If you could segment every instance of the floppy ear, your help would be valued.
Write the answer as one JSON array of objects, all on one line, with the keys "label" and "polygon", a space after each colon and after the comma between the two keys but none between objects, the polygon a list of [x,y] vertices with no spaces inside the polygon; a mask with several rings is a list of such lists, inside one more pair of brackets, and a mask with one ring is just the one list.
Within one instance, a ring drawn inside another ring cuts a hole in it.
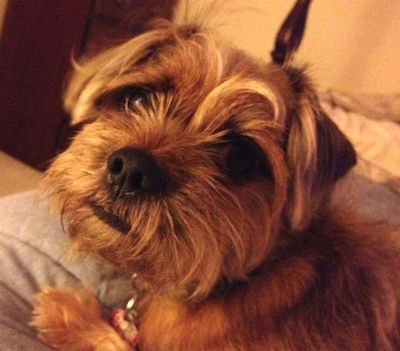
[{"label": "floppy ear", "polygon": [[356,154],[352,145],[336,126],[323,112],[319,104],[312,87],[302,70],[293,69],[289,65],[302,40],[308,11],[311,0],[297,0],[294,6],[277,34],[274,51],[272,53],[273,62],[283,68],[291,81],[295,102],[286,120],[286,132],[287,142],[286,149],[287,161],[290,171],[291,181],[288,195],[287,212],[289,225],[293,231],[298,231],[305,229],[321,202],[326,200],[327,189],[345,174],[356,162]]},{"label": "floppy ear", "polygon": [[305,228],[321,202],[327,199],[323,197],[331,186],[351,169],[356,164],[356,153],[351,143],[322,110],[311,88],[306,86],[304,90],[299,93],[299,99],[293,111],[288,128],[287,155],[287,160],[291,175],[291,186],[288,197],[288,219],[292,230],[301,230]]}]

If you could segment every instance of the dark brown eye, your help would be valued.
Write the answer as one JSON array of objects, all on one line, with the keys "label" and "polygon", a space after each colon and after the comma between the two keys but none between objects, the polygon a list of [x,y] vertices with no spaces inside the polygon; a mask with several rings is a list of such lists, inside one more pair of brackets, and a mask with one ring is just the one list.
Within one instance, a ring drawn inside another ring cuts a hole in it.
[{"label": "dark brown eye", "polygon": [[130,89],[125,91],[120,94],[119,101],[120,106],[124,110],[126,114],[130,114],[137,111],[139,109],[146,106],[149,102],[149,95],[147,91],[141,89],[135,88]]},{"label": "dark brown eye", "polygon": [[236,180],[259,173],[263,175],[269,175],[270,173],[263,157],[262,151],[260,149],[257,144],[246,138],[237,138],[231,142],[225,161],[225,168],[227,173],[232,179]]},{"label": "dark brown eye", "polygon": [[230,148],[226,160],[226,168],[229,173],[237,176],[241,176],[251,171],[255,167],[257,159],[256,153],[253,147],[248,144],[244,142],[239,141],[233,143]]}]

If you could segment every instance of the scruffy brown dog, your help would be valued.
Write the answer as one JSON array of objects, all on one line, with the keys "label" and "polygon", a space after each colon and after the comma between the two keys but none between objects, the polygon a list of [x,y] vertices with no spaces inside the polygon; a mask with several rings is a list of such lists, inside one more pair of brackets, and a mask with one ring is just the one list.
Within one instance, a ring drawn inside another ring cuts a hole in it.
[{"label": "scruffy brown dog", "polygon": [[[137,308],[140,351],[392,351],[399,350],[400,252],[398,241],[389,232],[367,225],[342,202],[333,188],[355,163],[355,153],[351,145],[320,109],[311,83],[304,70],[289,66],[262,62],[226,45],[211,31],[195,26],[178,27],[163,21],[154,29],[79,66],[72,77],[65,100],[75,122],[87,122],[68,150],[59,156],[47,173],[45,181],[67,221],[74,249],[97,254],[124,270],[137,274],[140,299]],[[95,298],[87,292],[82,296],[68,289],[47,288],[39,295],[33,323],[44,341],[58,350],[129,350],[130,346],[102,319]]]}]

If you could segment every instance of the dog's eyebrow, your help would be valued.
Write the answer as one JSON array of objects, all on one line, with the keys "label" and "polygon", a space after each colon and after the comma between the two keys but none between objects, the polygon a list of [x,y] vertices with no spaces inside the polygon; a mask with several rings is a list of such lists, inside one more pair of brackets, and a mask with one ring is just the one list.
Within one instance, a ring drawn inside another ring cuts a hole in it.
[{"label": "dog's eyebrow", "polygon": [[[237,102],[237,98],[242,94],[246,94],[261,97],[263,102],[267,102],[270,104],[272,115],[271,124],[274,125],[283,121],[286,115],[286,106],[276,91],[276,88],[272,85],[263,83],[265,82],[239,78],[241,77],[233,77],[220,84],[208,94],[204,101],[191,120],[191,128],[196,129],[206,127],[205,123],[207,120],[207,128],[214,125],[213,121],[208,120],[205,116],[209,115],[211,110],[215,109],[215,106],[226,100],[234,98]],[[225,121],[217,120],[220,125],[228,121],[231,116],[227,115]],[[237,103],[234,105],[240,110]]]}]

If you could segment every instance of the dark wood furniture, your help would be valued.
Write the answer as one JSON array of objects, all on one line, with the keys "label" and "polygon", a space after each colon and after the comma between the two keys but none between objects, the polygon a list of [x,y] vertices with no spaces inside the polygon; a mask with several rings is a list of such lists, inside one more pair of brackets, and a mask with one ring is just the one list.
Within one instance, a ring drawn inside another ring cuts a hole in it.
[{"label": "dark wood furniture", "polygon": [[61,99],[65,77],[70,68],[70,59],[72,54],[78,57],[91,51],[99,51],[133,36],[143,31],[148,20],[156,16],[171,17],[175,0],[81,0],[77,1],[65,0],[31,0],[27,1],[9,0],[6,11],[0,41],[0,149],[25,162],[39,169],[45,169],[50,160],[65,144],[71,132],[69,128],[68,116],[63,111]]}]

